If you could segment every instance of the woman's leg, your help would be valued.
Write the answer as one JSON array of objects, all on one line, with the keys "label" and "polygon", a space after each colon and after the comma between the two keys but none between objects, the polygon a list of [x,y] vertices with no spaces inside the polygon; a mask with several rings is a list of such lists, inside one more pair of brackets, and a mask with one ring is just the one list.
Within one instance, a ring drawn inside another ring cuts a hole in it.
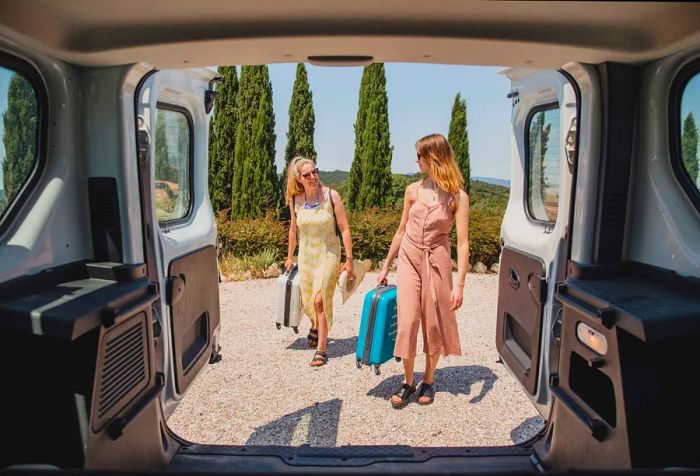
[{"label": "woman's leg", "polygon": [[[320,291],[316,296],[314,302],[315,306],[318,338],[317,352],[326,352],[327,348],[328,324],[323,306],[322,295]],[[311,363],[312,366],[319,366],[326,362],[320,360],[316,360]]]},{"label": "woman's leg", "polygon": [[[415,380],[414,373],[414,366],[415,356],[410,358],[402,358],[402,362],[404,367],[404,373],[405,375],[403,383],[405,383],[409,385],[413,385]],[[397,403],[401,403],[401,398],[394,394],[391,398],[392,402]]]}]

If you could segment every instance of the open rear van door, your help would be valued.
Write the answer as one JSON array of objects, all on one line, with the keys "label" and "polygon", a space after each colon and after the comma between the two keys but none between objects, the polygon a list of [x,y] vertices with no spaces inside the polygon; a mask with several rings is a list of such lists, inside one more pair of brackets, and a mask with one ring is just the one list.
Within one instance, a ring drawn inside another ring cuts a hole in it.
[{"label": "open rear van door", "polygon": [[147,258],[151,279],[160,283],[161,305],[154,319],[157,357],[165,376],[164,409],[166,417],[170,415],[198,373],[218,356],[219,306],[215,221],[208,195],[208,116],[213,101],[212,80],[216,74],[212,69],[197,69],[160,71],[152,74],[143,81],[137,97],[138,137],[140,156],[140,177],[144,222],[147,229]]},{"label": "open rear van door", "polygon": [[577,113],[576,91],[565,75],[553,70],[510,69],[505,72],[511,80],[512,86],[509,96],[512,102],[511,188],[509,201],[502,225],[501,236],[502,251],[500,269],[496,345],[501,359],[543,416],[547,417],[551,403],[548,385],[549,370],[557,367],[557,338],[561,306],[553,302],[556,281],[564,279],[568,248],[567,239],[573,164],[575,152]]}]

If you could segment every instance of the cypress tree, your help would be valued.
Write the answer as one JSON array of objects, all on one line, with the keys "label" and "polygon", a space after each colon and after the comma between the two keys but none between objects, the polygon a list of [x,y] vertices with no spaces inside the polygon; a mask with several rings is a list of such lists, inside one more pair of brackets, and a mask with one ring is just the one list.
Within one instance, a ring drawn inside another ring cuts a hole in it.
[{"label": "cypress tree", "polygon": [[684,121],[681,142],[681,154],[683,163],[693,183],[697,186],[698,172],[698,159],[697,155],[698,141],[698,131],[693,113],[689,112]]},{"label": "cypress tree", "polygon": [[279,192],[276,168],[274,163],[275,153],[274,113],[272,106],[272,90],[267,65],[242,66],[239,88],[236,100],[236,113],[239,118],[236,131],[236,140],[234,152],[234,168],[232,192],[232,218],[257,217],[267,209],[274,208],[279,201]]},{"label": "cypress tree", "polygon": [[451,145],[454,151],[457,165],[465,180],[465,189],[468,194],[470,191],[470,170],[469,147],[467,124],[467,109],[466,100],[462,99],[458,92],[454,101],[448,135],[448,141]]},{"label": "cypress tree", "polygon": [[238,87],[238,78],[235,66],[218,67],[218,72],[223,78],[217,89],[218,94],[216,100],[213,116],[210,123],[209,148],[209,192],[214,212],[230,208],[232,197],[233,171],[237,117],[235,110]]},{"label": "cypress tree", "polygon": [[349,207],[355,209],[362,209],[370,207],[380,207],[386,204],[390,197],[391,186],[392,182],[391,163],[393,148],[390,144],[390,138],[388,118],[388,100],[386,90],[386,83],[385,72],[383,63],[375,63],[364,68],[360,91],[358,114],[355,126],[356,141],[355,154],[350,173],[348,191]]},{"label": "cypress tree", "polygon": [[[5,159],[2,164],[3,170],[3,186],[5,194],[4,205],[9,204],[16,197],[29,176],[36,162],[36,150],[38,123],[37,99],[33,87],[21,75],[14,73],[9,81],[7,95],[7,108],[3,115],[4,133],[2,138],[5,150]],[[0,214],[5,210],[0,208]]]},{"label": "cypress tree", "polygon": [[367,67],[364,67],[362,75],[358,101],[359,103],[356,121],[354,125],[355,139],[355,147],[353,159],[347,183],[347,192],[346,204],[349,209],[354,210],[358,208],[358,198],[362,181],[362,168],[361,164],[362,144],[367,113],[367,102],[370,79],[370,73]]},{"label": "cypress tree", "polygon": [[292,158],[299,155],[309,158],[315,161],[317,156],[314,145],[315,116],[313,106],[313,98],[309,86],[307,72],[304,64],[297,64],[296,76],[293,88],[293,92],[289,108],[289,125],[287,135],[287,145],[285,151],[285,165],[280,186],[283,190],[286,186],[287,168]]}]

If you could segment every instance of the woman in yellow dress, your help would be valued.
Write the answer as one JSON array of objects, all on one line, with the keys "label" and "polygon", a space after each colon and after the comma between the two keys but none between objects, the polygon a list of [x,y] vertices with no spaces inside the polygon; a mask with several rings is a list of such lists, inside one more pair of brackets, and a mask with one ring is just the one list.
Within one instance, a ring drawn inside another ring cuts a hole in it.
[{"label": "woman in yellow dress", "polygon": [[[327,362],[327,337],[333,322],[333,296],[340,271],[346,270],[349,276],[353,274],[353,264],[351,235],[347,217],[342,200],[337,192],[322,185],[315,163],[311,160],[303,157],[295,157],[288,168],[286,198],[290,206],[291,223],[289,231],[288,252],[285,266],[288,271],[293,265],[293,257],[297,242],[299,240],[298,269],[300,280],[300,289],[305,312],[311,321],[311,329],[308,336],[309,346],[317,350],[310,364],[315,367],[323,365]],[[346,253],[346,261],[342,270],[340,270],[340,249],[339,234],[342,239]]]}]

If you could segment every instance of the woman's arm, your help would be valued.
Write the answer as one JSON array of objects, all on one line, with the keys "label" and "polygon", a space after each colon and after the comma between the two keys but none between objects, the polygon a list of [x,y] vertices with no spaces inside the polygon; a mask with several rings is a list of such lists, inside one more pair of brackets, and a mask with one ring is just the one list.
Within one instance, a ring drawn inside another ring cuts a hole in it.
[{"label": "woman's arm", "polygon": [[451,309],[455,310],[461,307],[463,299],[463,292],[468,265],[469,257],[469,236],[468,232],[469,224],[469,198],[465,191],[460,191],[459,197],[459,201],[456,214],[457,238],[458,266],[458,273],[457,281],[453,287],[450,303]]},{"label": "woman's arm", "polygon": [[383,267],[377,279],[377,283],[381,284],[386,281],[386,277],[389,271],[392,262],[398,254],[405,231],[410,209],[414,201],[416,183],[415,183],[408,186],[405,191],[404,198],[404,203],[401,221],[397,230],[393,238]]},{"label": "woman's arm", "polygon": [[293,257],[297,242],[297,231],[296,216],[294,208],[295,197],[290,201],[290,225],[288,235],[288,252],[287,257],[285,263],[285,267],[288,272],[293,266]]},{"label": "woman's arm", "polygon": [[347,270],[349,275],[352,275],[354,271],[352,247],[352,240],[349,222],[342,198],[340,196],[336,191],[331,189],[329,192],[332,196],[332,201],[337,224],[340,230],[343,244],[346,256],[346,262],[341,270]]}]

